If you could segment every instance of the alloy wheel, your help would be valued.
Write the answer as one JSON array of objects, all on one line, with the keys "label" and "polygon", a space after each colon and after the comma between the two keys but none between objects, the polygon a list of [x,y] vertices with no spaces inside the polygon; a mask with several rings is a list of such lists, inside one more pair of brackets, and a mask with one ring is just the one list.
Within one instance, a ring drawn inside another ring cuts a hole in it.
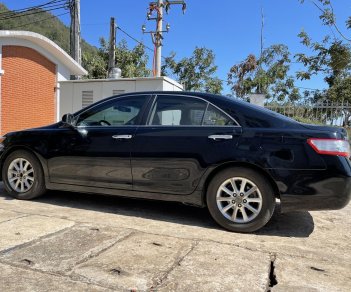
[{"label": "alloy wheel", "polygon": [[13,190],[19,193],[24,193],[30,190],[32,187],[34,183],[34,169],[30,162],[27,160],[23,158],[15,158],[10,164],[8,168],[7,174],[8,182]]},{"label": "alloy wheel", "polygon": [[219,187],[217,191],[216,198],[217,206],[220,211],[224,217],[233,222],[238,223],[247,223],[255,219],[259,214],[261,210],[263,201],[261,193],[259,189],[255,183],[250,180],[246,178],[240,177],[234,177],[224,181]]}]

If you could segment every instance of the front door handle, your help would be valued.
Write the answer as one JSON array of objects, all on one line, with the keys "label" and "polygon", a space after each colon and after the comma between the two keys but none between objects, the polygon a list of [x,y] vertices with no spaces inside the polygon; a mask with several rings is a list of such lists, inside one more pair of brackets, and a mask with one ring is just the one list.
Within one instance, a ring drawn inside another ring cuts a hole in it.
[{"label": "front door handle", "polygon": [[112,138],[115,139],[131,139],[132,137],[132,135],[127,135],[129,134],[125,135],[113,135]]},{"label": "front door handle", "polygon": [[213,140],[215,141],[222,140],[226,140],[233,139],[233,135],[211,135],[209,136],[208,137],[208,138]]}]

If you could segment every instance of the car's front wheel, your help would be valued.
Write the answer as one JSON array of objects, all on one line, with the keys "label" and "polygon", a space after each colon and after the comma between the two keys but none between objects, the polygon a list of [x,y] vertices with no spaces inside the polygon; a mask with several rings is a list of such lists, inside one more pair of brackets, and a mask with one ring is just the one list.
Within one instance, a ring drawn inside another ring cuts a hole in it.
[{"label": "car's front wheel", "polygon": [[248,168],[239,167],[227,169],[217,174],[211,181],[207,190],[207,206],[212,216],[217,223],[226,229],[237,232],[252,232],[257,230],[264,226],[270,219],[273,214],[275,206],[275,199],[272,187],[262,175],[255,171]]},{"label": "car's front wheel", "polygon": [[18,199],[32,199],[41,195],[45,193],[46,190],[43,171],[39,161],[33,154],[27,151],[19,150],[8,155],[4,162],[2,170],[2,179],[4,183],[4,186],[9,195]]}]

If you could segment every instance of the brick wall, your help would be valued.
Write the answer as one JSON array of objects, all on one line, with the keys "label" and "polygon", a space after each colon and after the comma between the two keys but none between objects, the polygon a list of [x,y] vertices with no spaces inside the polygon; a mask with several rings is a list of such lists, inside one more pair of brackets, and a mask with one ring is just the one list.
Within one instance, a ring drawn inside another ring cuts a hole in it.
[{"label": "brick wall", "polygon": [[2,46],[2,69],[6,72],[1,78],[1,124],[0,135],[8,133],[8,132],[46,125],[55,122],[56,110],[55,92],[54,89],[56,85],[56,65],[39,53],[31,48],[19,46]]}]

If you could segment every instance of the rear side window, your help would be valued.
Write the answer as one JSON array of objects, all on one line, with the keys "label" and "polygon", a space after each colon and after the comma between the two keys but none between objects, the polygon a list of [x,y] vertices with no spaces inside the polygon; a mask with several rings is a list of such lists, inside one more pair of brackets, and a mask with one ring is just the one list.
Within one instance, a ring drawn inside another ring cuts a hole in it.
[{"label": "rear side window", "polygon": [[203,125],[211,126],[218,126],[235,125],[235,122],[222,112],[212,105],[210,103],[205,114],[204,118]]},{"label": "rear side window", "polygon": [[154,104],[151,109],[148,124],[151,125],[174,126],[237,126],[238,124],[221,110],[204,100],[196,98],[180,96],[158,96]]},{"label": "rear side window", "polygon": [[149,125],[179,126],[200,126],[202,122],[205,112],[207,104],[205,101],[199,99],[177,96],[176,97],[170,96],[158,96],[156,101],[151,111],[151,115],[149,121]]}]

